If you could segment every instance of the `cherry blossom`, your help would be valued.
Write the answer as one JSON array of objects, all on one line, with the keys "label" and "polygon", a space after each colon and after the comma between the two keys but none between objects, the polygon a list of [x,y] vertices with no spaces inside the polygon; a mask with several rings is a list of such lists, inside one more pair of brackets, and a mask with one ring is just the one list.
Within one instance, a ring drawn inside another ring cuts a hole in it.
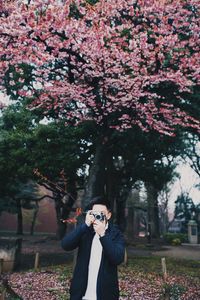
[{"label": "cherry blossom", "polygon": [[[192,93],[194,87],[200,83],[199,67],[200,63],[199,18],[199,12],[200,4],[198,0],[190,0],[186,1],[172,0],[161,1],[153,0],[129,0],[101,0],[91,6],[90,1],[79,0],[73,1],[33,0],[28,2],[21,0],[1,3],[0,28],[0,86],[5,87],[5,73],[9,77],[8,81],[11,86],[16,86],[12,77],[11,66],[18,72],[20,86],[18,90],[19,97],[30,97],[32,108],[42,107],[47,115],[53,109],[60,119],[64,117],[75,125],[85,120],[92,120],[102,126],[123,130],[137,125],[143,130],[155,129],[162,134],[173,135],[175,126],[193,127],[199,130],[200,122],[180,109],[182,103],[181,99]],[[31,79],[28,83],[24,78],[25,64],[31,66]],[[165,86],[169,87],[170,98],[165,94],[161,93],[161,89]],[[175,88],[176,93],[171,92]]]}]

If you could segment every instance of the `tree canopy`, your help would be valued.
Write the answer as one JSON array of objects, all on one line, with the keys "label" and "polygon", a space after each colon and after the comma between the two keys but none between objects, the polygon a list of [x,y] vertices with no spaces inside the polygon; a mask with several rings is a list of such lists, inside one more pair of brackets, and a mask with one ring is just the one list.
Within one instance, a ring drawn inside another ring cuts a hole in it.
[{"label": "tree canopy", "polygon": [[25,96],[30,98],[31,108],[42,107],[46,114],[51,114],[52,109],[60,119],[64,116],[67,122],[76,124],[84,120],[93,120],[104,128],[127,129],[136,125],[146,132],[151,128],[165,134],[173,135],[174,126],[179,125],[199,129],[199,121],[193,118],[193,111],[189,116],[187,110],[191,105],[188,96],[199,83],[199,13],[200,3],[196,0],[183,1],[129,0],[90,1],[82,0],[52,1],[31,0],[33,1],[15,1],[2,4],[0,22],[0,52],[1,58],[0,71],[1,85],[5,87],[9,82],[10,90],[17,85],[15,96],[21,97]]}]

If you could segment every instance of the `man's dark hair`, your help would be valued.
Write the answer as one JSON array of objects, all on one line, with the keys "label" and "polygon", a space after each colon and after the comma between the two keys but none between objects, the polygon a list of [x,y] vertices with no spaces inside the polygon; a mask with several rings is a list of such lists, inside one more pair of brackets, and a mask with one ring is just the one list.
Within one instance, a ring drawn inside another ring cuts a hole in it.
[{"label": "man's dark hair", "polygon": [[87,208],[87,210],[91,210],[94,205],[105,205],[109,211],[111,211],[111,207],[110,202],[106,199],[104,198],[106,197],[98,196],[93,198],[92,199],[88,205]]}]

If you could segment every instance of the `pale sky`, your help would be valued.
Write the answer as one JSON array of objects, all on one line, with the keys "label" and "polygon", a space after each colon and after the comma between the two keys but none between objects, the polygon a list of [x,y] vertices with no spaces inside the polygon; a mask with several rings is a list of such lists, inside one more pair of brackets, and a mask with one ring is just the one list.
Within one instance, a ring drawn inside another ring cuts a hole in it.
[{"label": "pale sky", "polygon": [[189,192],[189,196],[191,197],[195,204],[199,204],[200,202],[200,190],[197,188],[195,188],[195,185],[200,184],[200,179],[197,174],[193,171],[189,165],[190,164],[184,163],[186,164],[182,164],[177,167],[177,171],[181,176],[181,178],[177,180],[176,181],[172,187],[170,195],[169,207],[169,211],[173,213],[174,207],[174,201],[176,200],[177,196],[181,194],[181,191],[185,192]]}]

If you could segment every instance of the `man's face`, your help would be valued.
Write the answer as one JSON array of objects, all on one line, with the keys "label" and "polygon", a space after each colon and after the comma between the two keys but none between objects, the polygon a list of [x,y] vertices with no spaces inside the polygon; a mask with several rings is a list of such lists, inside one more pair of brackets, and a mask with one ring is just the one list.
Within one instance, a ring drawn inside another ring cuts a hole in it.
[{"label": "man's face", "polygon": [[108,220],[111,218],[111,213],[107,208],[105,205],[98,204],[94,204],[96,205],[93,205],[92,210],[93,213],[103,213],[105,216],[107,221]]}]

